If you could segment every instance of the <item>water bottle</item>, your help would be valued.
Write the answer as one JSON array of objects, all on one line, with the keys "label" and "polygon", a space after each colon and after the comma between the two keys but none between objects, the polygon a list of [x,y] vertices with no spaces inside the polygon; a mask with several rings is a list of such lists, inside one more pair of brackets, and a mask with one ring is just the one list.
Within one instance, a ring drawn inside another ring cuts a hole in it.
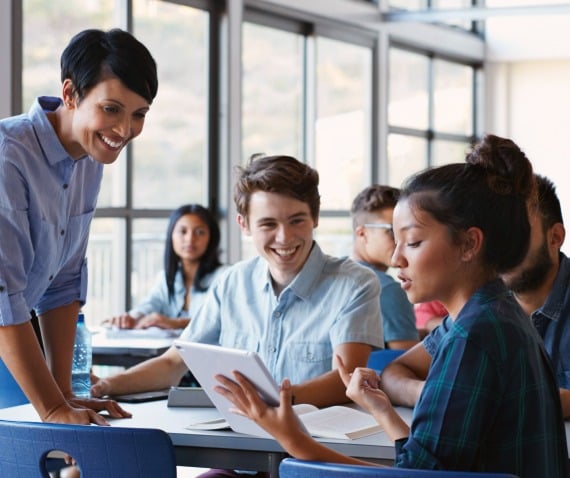
[{"label": "water bottle", "polygon": [[91,387],[90,374],[92,362],[92,339],[91,334],[85,325],[84,314],[79,312],[74,347],[72,367],[72,391],[75,396],[80,397],[90,397],[90,389]]}]

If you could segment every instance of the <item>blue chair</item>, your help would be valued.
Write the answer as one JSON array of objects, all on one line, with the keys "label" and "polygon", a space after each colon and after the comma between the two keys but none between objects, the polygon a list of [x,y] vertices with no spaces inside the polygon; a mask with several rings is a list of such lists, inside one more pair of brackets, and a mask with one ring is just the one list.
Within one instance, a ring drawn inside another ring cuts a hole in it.
[{"label": "blue chair", "polygon": [[429,470],[418,470],[391,468],[382,468],[378,467],[338,464],[299,460],[291,458],[286,458],[280,463],[279,472],[280,478],[341,478],[357,477],[392,478],[517,478],[516,475],[501,473],[491,473],[451,471]]},{"label": "blue chair", "polygon": [[2,360],[0,360],[0,408],[5,408],[24,404],[29,402],[28,400]]},{"label": "blue chair", "polygon": [[395,349],[381,349],[372,351],[370,355],[368,360],[367,367],[375,370],[380,374],[385,367],[385,366],[405,352],[405,350]]},{"label": "blue chair", "polygon": [[73,457],[80,469],[82,477],[129,478],[176,478],[176,465],[174,448],[168,434],[162,430],[47,423],[0,421],[0,476],[15,478],[49,478],[46,463],[48,452],[61,451]]}]

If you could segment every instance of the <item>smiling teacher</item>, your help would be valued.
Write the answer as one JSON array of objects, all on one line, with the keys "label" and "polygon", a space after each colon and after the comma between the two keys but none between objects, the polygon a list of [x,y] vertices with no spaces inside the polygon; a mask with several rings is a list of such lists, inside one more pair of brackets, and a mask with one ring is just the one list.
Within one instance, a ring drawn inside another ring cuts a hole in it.
[{"label": "smiling teacher", "polygon": [[[0,292],[0,356],[44,422],[108,424],[96,411],[106,410],[113,417],[129,416],[115,401],[77,398],[71,392],[71,366],[77,317],[80,306],[85,303],[87,284],[86,251],[90,225],[95,209],[102,178],[103,165],[113,163],[126,145],[142,131],[146,115],[157,92],[158,85],[156,64],[146,47],[127,32],[115,28],[109,31],[84,30],[73,37],[61,56],[62,98],[38,97],[28,113],[0,120]],[[32,309],[38,316],[45,356],[30,321]]]}]

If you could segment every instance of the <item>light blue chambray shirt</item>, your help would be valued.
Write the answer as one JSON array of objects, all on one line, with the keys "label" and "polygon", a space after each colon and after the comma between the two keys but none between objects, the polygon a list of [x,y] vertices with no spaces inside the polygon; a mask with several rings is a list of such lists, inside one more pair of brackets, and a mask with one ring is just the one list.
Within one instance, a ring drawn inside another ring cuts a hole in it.
[{"label": "light blue chambray shirt", "polygon": [[219,266],[218,268],[203,277],[201,281],[201,286],[206,288],[206,290],[198,290],[192,285],[190,304],[188,310],[184,310],[185,297],[187,292],[181,268],[177,270],[174,281],[174,293],[172,299],[170,299],[164,270],[159,273],[156,278],[152,289],[147,297],[139,304],[128,312],[133,317],[146,315],[154,312],[171,318],[194,317],[203,304],[209,287],[223,272],[228,266]]},{"label": "light blue chambray shirt", "polygon": [[52,128],[45,111],[54,111],[62,103],[58,97],[39,97],[28,113],[0,120],[0,325],[18,324],[29,320],[32,307],[39,313],[76,301],[85,302],[87,282],[86,250],[90,223],[93,216],[102,178],[103,166],[89,157],[74,161],[66,152]]},{"label": "light blue chambray shirt", "polygon": [[332,370],[333,348],[344,343],[353,342],[369,344],[374,348],[383,348],[383,338],[379,307],[379,283],[373,272],[349,259],[335,258],[324,254],[315,242],[311,252],[300,272],[277,298],[273,292],[267,262],[259,257],[233,265],[212,287],[201,310],[184,331],[180,339],[254,351],[258,353],[278,383],[288,377],[292,383],[300,383]]}]

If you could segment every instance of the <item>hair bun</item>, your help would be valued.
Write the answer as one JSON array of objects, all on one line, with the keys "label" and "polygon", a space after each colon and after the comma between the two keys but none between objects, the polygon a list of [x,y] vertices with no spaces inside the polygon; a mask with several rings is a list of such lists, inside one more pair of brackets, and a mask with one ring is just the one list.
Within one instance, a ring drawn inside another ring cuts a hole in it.
[{"label": "hair bun", "polygon": [[524,153],[512,140],[493,135],[486,135],[480,142],[474,145],[472,151],[466,156],[466,162],[471,165],[482,168],[487,176],[489,187],[498,194],[514,194],[529,199],[534,190],[534,183],[532,166]]}]

